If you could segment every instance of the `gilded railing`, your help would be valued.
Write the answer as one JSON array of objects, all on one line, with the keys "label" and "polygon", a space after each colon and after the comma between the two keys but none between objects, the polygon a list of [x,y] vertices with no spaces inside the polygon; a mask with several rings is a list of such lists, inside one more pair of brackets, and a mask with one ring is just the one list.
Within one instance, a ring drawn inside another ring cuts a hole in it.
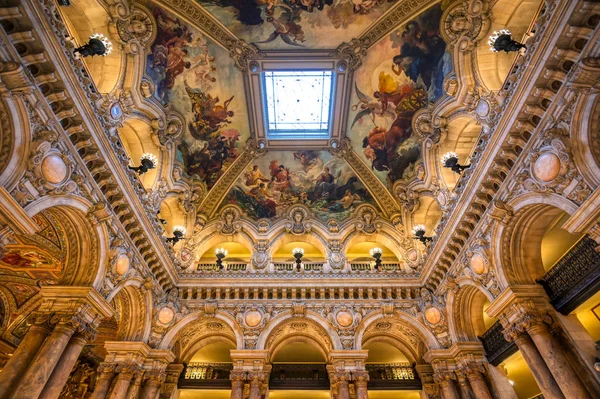
[{"label": "gilded railing", "polygon": [[482,342],[488,361],[493,365],[496,366],[513,354],[518,350],[515,343],[506,341],[502,332],[503,331],[503,327],[499,320],[479,337]]}]

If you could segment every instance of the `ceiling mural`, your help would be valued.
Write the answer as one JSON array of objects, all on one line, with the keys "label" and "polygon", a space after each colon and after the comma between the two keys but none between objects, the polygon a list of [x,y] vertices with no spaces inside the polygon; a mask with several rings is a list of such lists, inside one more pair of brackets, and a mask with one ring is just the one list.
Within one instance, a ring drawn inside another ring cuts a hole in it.
[{"label": "ceiling mural", "polygon": [[446,44],[441,37],[439,29],[443,8],[439,3],[403,25],[371,47],[361,66],[354,75],[355,84],[348,130],[354,150],[370,165],[373,172],[391,189],[395,181],[412,178],[415,165],[421,157],[421,139],[414,134],[411,127],[412,118],[418,110],[441,98],[444,78],[452,69],[451,54],[446,51]]},{"label": "ceiling mural", "polygon": [[261,49],[302,48],[300,47],[332,49],[338,47],[341,43],[357,37],[388,10],[397,0],[196,0],[237,36],[249,43],[254,43]]},{"label": "ceiling mural", "polygon": [[183,164],[184,173],[193,178],[199,179],[211,188],[228,167],[233,163],[239,154],[240,148],[249,137],[247,129],[248,119],[245,98],[239,87],[243,87],[243,78],[241,72],[236,69],[227,51],[219,46],[202,33],[173,15],[156,6],[152,6],[151,10],[157,22],[157,35],[146,61],[146,74],[151,77],[155,87],[154,95],[163,105],[168,106],[183,115],[187,125],[178,147],[177,159]]},{"label": "ceiling mural", "polygon": [[268,153],[251,164],[239,178],[222,203],[221,207],[231,204],[238,205],[249,218],[253,219],[282,217],[291,205],[302,204],[310,208],[319,218],[326,220],[333,218],[340,220],[347,218],[358,205],[368,203],[376,206],[374,199],[343,159],[335,157],[325,151],[280,151]]}]

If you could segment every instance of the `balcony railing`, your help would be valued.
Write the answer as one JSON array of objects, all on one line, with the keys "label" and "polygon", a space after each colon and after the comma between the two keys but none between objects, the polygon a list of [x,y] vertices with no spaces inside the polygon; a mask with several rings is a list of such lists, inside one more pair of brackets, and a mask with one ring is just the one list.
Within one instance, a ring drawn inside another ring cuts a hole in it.
[{"label": "balcony railing", "polygon": [[[243,262],[225,262],[224,269],[226,271],[246,271],[247,263]],[[219,269],[215,262],[210,263],[200,263],[196,266],[198,271],[214,272],[219,271]]]},{"label": "balcony railing", "polygon": [[202,363],[194,362],[186,365],[181,375],[178,385],[179,389],[231,389],[231,384],[229,378],[230,372],[233,367],[231,363]]},{"label": "balcony railing", "polygon": [[269,385],[269,390],[329,390],[330,384],[325,364],[273,364],[270,376]]},{"label": "balcony railing", "polygon": [[[352,272],[369,271],[374,271],[374,262],[351,262],[350,264]],[[402,271],[400,262],[382,262],[379,269],[381,271]]]},{"label": "balcony railing", "polygon": [[[273,262],[274,271],[296,271],[296,262]],[[302,262],[302,266],[304,271],[316,271],[320,272],[323,271],[324,262]]]},{"label": "balcony railing", "polygon": [[368,385],[368,390],[418,390],[422,389],[422,385],[414,366],[408,363],[391,363],[387,364],[367,364],[366,369],[369,374],[370,379]]},{"label": "balcony railing", "polygon": [[538,281],[544,288],[550,299],[551,304],[560,312],[566,315],[571,312],[597,292],[600,290],[600,254],[596,249],[599,245],[594,241],[586,236],[577,243],[541,278]]},{"label": "balcony railing", "polygon": [[513,354],[517,352],[518,349],[515,343],[506,341],[502,332],[504,328],[498,320],[481,336],[479,338],[482,342],[488,360],[492,365],[496,366]]}]

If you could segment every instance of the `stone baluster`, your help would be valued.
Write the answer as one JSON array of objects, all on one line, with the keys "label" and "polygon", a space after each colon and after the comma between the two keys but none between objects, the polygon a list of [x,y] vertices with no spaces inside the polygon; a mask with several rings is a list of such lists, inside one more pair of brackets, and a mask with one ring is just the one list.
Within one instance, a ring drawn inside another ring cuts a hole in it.
[{"label": "stone baluster", "polygon": [[368,387],[369,375],[367,371],[356,371],[352,373],[352,377],[354,381],[356,397],[356,399],[368,399]]},{"label": "stone baluster", "polygon": [[112,391],[109,397],[111,399],[124,399],[127,392],[133,376],[136,371],[138,371],[137,367],[135,366],[125,364],[123,365],[118,365],[116,369],[117,373],[116,380]]},{"label": "stone baluster", "polygon": [[141,397],[144,398],[155,398],[162,384],[165,380],[165,376],[164,372],[160,371],[152,371],[147,375],[145,380],[143,386]]},{"label": "stone baluster", "polygon": [[475,398],[480,399],[492,399],[492,397],[484,379],[484,374],[485,370],[482,364],[470,364],[463,369],[468,379],[473,393]]},{"label": "stone baluster", "polygon": [[555,380],[547,365],[533,342],[527,333],[518,329],[516,326],[510,326],[503,331],[505,339],[510,342],[514,341],[523,357],[530,369],[539,388],[546,399],[564,399],[565,397]]},{"label": "stone baluster", "polygon": [[49,315],[45,314],[39,314],[20,344],[8,361],[0,373],[0,398],[6,398],[10,397],[17,385],[20,378],[25,372],[37,354],[45,340],[50,334],[52,330],[48,322]]},{"label": "stone baluster", "polygon": [[67,381],[72,370],[84,347],[93,337],[96,326],[81,325],[78,333],[72,336],[50,377],[39,397],[41,399],[57,399]]},{"label": "stone baluster", "polygon": [[466,375],[463,370],[458,370],[454,373],[456,373],[459,392],[462,399],[476,399],[470,385]]},{"label": "stone baluster", "polygon": [[[129,386],[126,396],[126,399],[137,399],[139,394],[141,385],[142,385],[143,379],[145,375],[143,371],[140,370],[140,371],[135,374],[133,383]],[[145,396],[141,396],[142,398]]]},{"label": "stone baluster", "polygon": [[568,398],[591,399],[591,396],[568,361],[561,347],[554,336],[550,332],[548,326],[540,315],[525,314],[522,318],[520,322],[531,338],[563,393]]},{"label": "stone baluster", "polygon": [[106,399],[110,386],[115,375],[115,369],[116,365],[112,363],[103,363],[97,368],[98,376],[95,388],[92,395],[90,399]]},{"label": "stone baluster", "polygon": [[247,372],[241,371],[232,371],[230,374],[230,378],[232,386],[231,394],[230,399],[243,399],[244,388],[245,382],[247,378]]},{"label": "stone baluster", "polygon": [[15,393],[12,397],[14,399],[25,399],[38,398],[40,395],[71,338],[75,332],[80,321],[78,317],[74,315],[63,315],[51,334],[45,341],[37,353],[21,380],[16,386]]},{"label": "stone baluster", "polygon": [[456,385],[456,376],[454,372],[448,371],[437,371],[434,376],[435,380],[439,385],[441,389],[443,398],[446,399],[460,399]]}]

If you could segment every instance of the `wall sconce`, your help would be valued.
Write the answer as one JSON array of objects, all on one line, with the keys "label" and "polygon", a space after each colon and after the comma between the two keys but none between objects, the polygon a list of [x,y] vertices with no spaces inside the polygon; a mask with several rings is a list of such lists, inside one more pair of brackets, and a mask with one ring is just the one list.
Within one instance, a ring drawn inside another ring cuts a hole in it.
[{"label": "wall sconce", "polygon": [[506,29],[501,29],[503,30],[496,31],[489,38],[488,44],[490,45],[490,50],[493,52],[505,51],[506,52],[517,52],[522,48],[526,48],[526,46],[512,39],[511,32]]},{"label": "wall sconce", "polygon": [[169,237],[167,238],[167,242],[169,242],[173,244],[174,245],[175,244],[184,238],[186,231],[185,227],[179,225],[175,225],[173,229],[173,237]]},{"label": "wall sconce", "polygon": [[296,270],[299,271],[301,270],[302,260],[302,258],[304,254],[304,249],[297,247],[298,248],[294,248],[292,251],[293,256],[297,259],[295,261],[296,265]]},{"label": "wall sconce", "polygon": [[79,53],[82,57],[95,56],[106,56],[110,54],[112,50],[112,44],[103,34],[96,33],[91,35],[88,42],[82,46],[75,49],[74,52]]},{"label": "wall sconce", "polygon": [[414,236],[414,239],[417,239],[425,245],[433,240],[432,237],[429,237],[425,236],[426,230],[425,226],[423,225],[415,225],[412,231]]},{"label": "wall sconce", "polygon": [[220,271],[221,270],[222,270],[224,266],[223,265],[223,259],[228,255],[228,251],[226,249],[222,248],[217,248],[215,251],[215,252],[217,259],[216,263]]},{"label": "wall sconce", "polygon": [[379,268],[382,262],[381,259],[382,253],[382,249],[378,247],[376,247],[370,250],[370,254],[374,259],[375,257],[375,264],[374,269],[378,271],[379,271]]},{"label": "wall sconce", "polygon": [[460,165],[459,162],[458,155],[454,152],[448,152],[442,156],[442,161],[444,168],[449,168],[456,173],[459,174],[465,169],[470,167],[472,165]]},{"label": "wall sconce", "polygon": [[140,175],[144,174],[150,170],[155,168],[158,162],[157,157],[150,153],[144,153],[140,159],[140,166],[137,167],[133,166],[129,166],[129,169],[136,171]]},{"label": "wall sconce", "polygon": [[160,209],[157,213],[157,215],[159,222],[163,225],[167,224],[167,220],[163,219],[159,217],[160,213]]}]

